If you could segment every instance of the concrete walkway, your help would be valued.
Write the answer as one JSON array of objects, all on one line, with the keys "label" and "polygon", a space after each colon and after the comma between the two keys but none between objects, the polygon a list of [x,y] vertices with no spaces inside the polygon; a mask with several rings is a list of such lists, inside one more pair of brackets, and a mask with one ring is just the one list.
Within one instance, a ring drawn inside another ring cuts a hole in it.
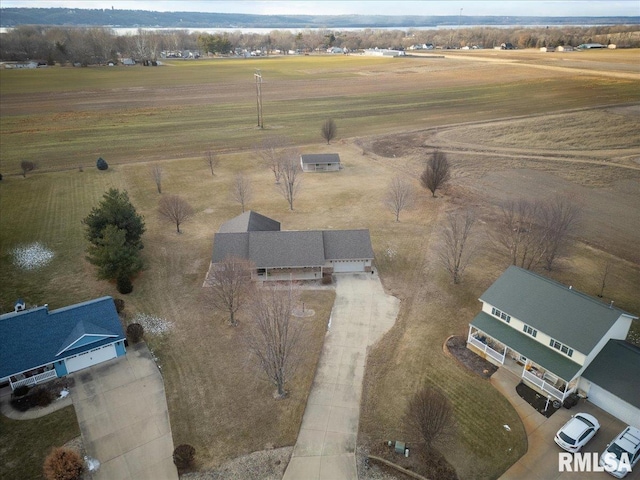
[{"label": "concrete walkway", "polygon": [[76,384],[70,389],[87,455],[100,461],[100,469],[92,475],[93,480],[119,480],[136,479],[163,480],[178,479],[177,470],[172,460],[173,444],[162,377],[146,345],[141,343],[128,347],[126,356],[117,358],[72,374]]},{"label": "concrete walkway", "polygon": [[282,480],[357,480],[355,451],[359,419],[359,411],[367,348],[375,343],[394,324],[399,308],[400,300],[385,293],[377,275],[367,274],[337,275],[336,297],[327,334],[295,447]]},{"label": "concrete walkway", "polygon": [[[505,368],[499,368],[491,378],[491,382],[497,390],[505,396],[513,406],[522,420],[528,438],[528,448],[526,453],[499,478],[503,480],[548,480],[583,479],[604,480],[614,478],[605,472],[559,472],[559,453],[564,451],[554,443],[554,438],[556,431],[569,420],[571,416],[579,412],[590,413],[598,419],[601,428],[592,440],[583,448],[582,452],[596,452],[600,454],[606,449],[606,445],[625,427],[624,423],[585,400],[580,400],[578,404],[570,409],[561,408],[548,419],[538,412],[516,393],[515,387],[520,382],[520,378]],[[634,469],[633,473],[624,478],[637,480],[640,476],[640,469]]]}]

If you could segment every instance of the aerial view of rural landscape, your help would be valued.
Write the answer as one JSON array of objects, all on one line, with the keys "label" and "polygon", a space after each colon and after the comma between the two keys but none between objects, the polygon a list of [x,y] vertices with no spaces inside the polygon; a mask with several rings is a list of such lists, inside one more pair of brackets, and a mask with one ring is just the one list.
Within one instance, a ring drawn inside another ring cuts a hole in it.
[{"label": "aerial view of rural landscape", "polygon": [[2,1],[0,23],[0,479],[212,479],[327,480],[640,478],[640,8],[637,1],[489,2],[123,1]]}]

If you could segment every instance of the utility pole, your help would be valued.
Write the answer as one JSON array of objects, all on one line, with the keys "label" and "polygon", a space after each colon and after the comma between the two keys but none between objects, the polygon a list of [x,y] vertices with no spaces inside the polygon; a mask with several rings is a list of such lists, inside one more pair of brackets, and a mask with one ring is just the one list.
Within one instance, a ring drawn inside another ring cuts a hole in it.
[{"label": "utility pole", "polygon": [[261,71],[257,68],[254,74],[256,83],[257,105],[257,109],[258,125],[262,130],[264,127],[263,121],[262,106],[262,101],[261,86],[262,80]]},{"label": "utility pole", "polygon": [[460,48],[462,46],[461,43],[460,38],[461,34],[460,30],[461,26],[461,17],[463,9],[464,8],[460,8],[459,18],[458,25],[458,34],[459,44]]}]

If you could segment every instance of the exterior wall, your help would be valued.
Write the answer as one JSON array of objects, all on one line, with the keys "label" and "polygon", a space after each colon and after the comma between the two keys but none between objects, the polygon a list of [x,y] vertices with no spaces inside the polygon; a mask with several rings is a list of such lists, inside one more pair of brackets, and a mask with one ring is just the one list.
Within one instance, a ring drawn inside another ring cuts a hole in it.
[{"label": "exterior wall", "polygon": [[610,329],[592,350],[585,360],[582,364],[583,366],[577,374],[581,376],[584,371],[605,346],[610,339],[617,339],[622,340],[626,339],[631,324],[632,318],[623,315],[622,314]]},{"label": "exterior wall", "polygon": [[265,269],[264,273],[255,272],[252,276],[253,280],[264,281],[278,281],[301,280],[313,280],[322,278],[323,271],[322,267],[310,267],[306,268],[281,268]]},{"label": "exterior wall", "polygon": [[595,405],[628,424],[640,428],[640,408],[634,406],[625,401],[604,389],[598,385],[591,382],[586,379],[582,378],[579,385],[579,389],[587,395],[589,401]]},{"label": "exterior wall", "polygon": [[118,357],[126,354],[126,348],[125,350],[124,340],[121,340],[115,344],[116,353]]},{"label": "exterior wall", "polygon": [[54,363],[54,367],[58,376],[58,377],[62,377],[68,374],[68,373],[64,359],[62,360],[57,361]]},{"label": "exterior wall", "polygon": [[[557,350],[550,347],[549,344],[552,337],[537,329],[537,333],[536,337],[529,335],[531,339],[560,354],[580,365],[584,365],[580,372],[588,365],[587,360],[590,362],[593,358],[589,360],[584,354],[576,350],[571,345],[567,345],[574,350],[573,355],[570,357]],[[512,316],[509,323],[499,319],[504,323],[514,329],[527,335],[523,330],[525,323]],[[483,301],[482,311],[496,318],[499,318],[492,314],[492,309],[494,306]],[[603,348],[606,343],[607,339],[599,349]],[[505,311],[504,313],[508,314],[510,313]],[[495,308],[500,309],[497,305]]]},{"label": "exterior wall", "polygon": [[340,163],[318,164],[306,164],[302,163],[302,170],[305,172],[317,172],[332,171],[336,171],[340,170]]}]

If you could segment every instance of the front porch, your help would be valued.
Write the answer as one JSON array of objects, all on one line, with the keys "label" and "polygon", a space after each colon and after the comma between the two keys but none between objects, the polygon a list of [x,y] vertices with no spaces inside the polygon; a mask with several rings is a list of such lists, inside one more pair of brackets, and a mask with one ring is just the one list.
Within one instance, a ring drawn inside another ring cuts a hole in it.
[{"label": "front porch", "polygon": [[471,324],[467,341],[468,348],[497,366],[505,368],[521,378],[523,382],[543,395],[552,397],[562,402],[577,389],[578,377],[568,381],[544,366],[539,362],[533,361],[529,356],[535,356],[535,348],[526,349],[526,355],[515,349],[503,343]]},{"label": "front porch", "polygon": [[318,266],[316,267],[284,268],[260,268],[252,273],[252,279],[259,281],[281,281],[308,280],[321,279],[323,275],[323,267]]},{"label": "front porch", "polygon": [[9,377],[9,383],[12,391],[23,385],[30,386],[43,383],[53,379],[58,378],[58,374],[54,368],[53,364],[47,366],[18,374]]}]

